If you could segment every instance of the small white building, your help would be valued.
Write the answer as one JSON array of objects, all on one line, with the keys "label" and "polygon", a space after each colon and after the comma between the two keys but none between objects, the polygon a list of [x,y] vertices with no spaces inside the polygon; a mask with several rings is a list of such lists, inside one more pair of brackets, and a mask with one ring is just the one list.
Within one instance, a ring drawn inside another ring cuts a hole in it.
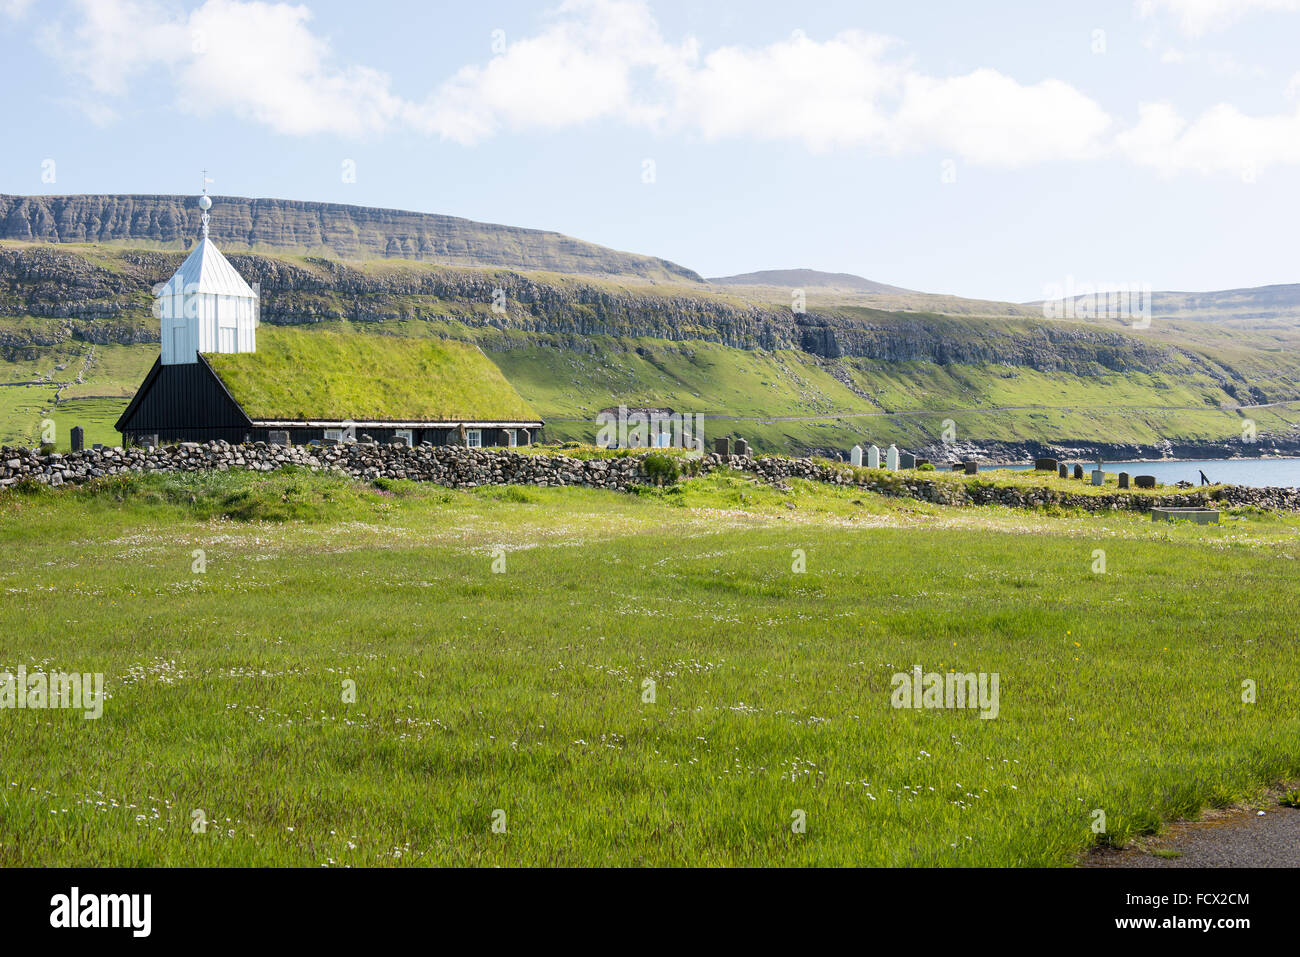
[{"label": "small white building", "polygon": [[161,364],[176,365],[197,363],[199,353],[250,353],[256,351],[256,330],[259,320],[258,295],[245,281],[208,237],[210,198],[205,194],[199,200],[203,211],[203,237],[172,278],[154,290],[161,324]]}]

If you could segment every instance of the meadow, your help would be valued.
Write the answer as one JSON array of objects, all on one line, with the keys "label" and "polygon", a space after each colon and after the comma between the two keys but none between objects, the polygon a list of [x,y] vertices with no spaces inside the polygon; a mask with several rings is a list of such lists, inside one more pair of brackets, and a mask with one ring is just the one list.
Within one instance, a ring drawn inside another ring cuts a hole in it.
[{"label": "meadow", "polygon": [[[793,481],[788,492],[730,473],[630,495],[584,489],[489,488],[467,491],[294,472],[135,476],[70,488],[0,492],[0,667],[104,673],[108,698],[98,721],[69,710],[0,710],[0,865],[433,865],[1072,865],[1096,843],[1121,844],[1176,817],[1248,798],[1300,772],[1300,686],[1295,625],[1300,610],[1298,517],[1229,510],[1221,526],[1155,525],[1141,515],[946,507]],[[928,672],[998,673],[1001,684],[997,718],[973,710],[893,708],[893,677],[918,665]]]}]

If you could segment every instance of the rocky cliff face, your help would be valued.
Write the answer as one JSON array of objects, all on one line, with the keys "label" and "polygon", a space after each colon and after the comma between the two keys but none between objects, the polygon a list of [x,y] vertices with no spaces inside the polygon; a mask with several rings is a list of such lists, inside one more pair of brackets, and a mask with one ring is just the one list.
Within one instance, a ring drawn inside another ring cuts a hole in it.
[{"label": "rocky cliff face", "polygon": [[[503,270],[440,268],[396,264],[377,271],[332,260],[309,258],[304,265],[264,255],[229,253],[228,258],[247,280],[261,286],[263,322],[301,325],[330,320],[372,321],[456,319],[469,325],[544,334],[580,349],[583,338],[594,335],[709,341],[741,349],[801,349],[819,357],[950,363],[1000,363],[1086,375],[1114,371],[1158,371],[1178,361],[1174,352],[1119,333],[1077,325],[1028,320],[956,321],[948,317],[857,309],[796,314],[785,308],[732,301],[702,288],[697,296],[573,279],[560,281]],[[150,312],[152,286],[169,278],[184,258],[183,252],[116,250],[92,258],[83,251],[50,246],[0,245],[0,316],[60,319],[40,332],[104,342],[156,341],[159,332]],[[505,313],[490,308],[500,289]]]},{"label": "rocky cliff face", "polygon": [[[324,203],[217,196],[211,223],[211,237],[224,248],[276,250],[346,259],[397,258],[457,265],[494,265],[517,269],[598,275],[634,276],[648,279],[703,282],[695,272],[663,259],[616,251],[552,232],[496,225],[441,215]],[[0,196],[0,239],[62,243],[114,243],[189,248],[199,234],[201,213],[194,197],[158,195]]]}]

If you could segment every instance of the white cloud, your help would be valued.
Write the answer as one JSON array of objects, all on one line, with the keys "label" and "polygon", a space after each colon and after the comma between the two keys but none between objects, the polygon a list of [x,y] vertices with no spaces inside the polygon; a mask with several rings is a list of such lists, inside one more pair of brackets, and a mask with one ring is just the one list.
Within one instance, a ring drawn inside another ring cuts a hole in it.
[{"label": "white cloud", "polygon": [[[1188,122],[1169,104],[1142,104],[1135,125],[1116,133],[1114,120],[1097,102],[1068,84],[1052,78],[1026,83],[987,67],[960,75],[934,76],[916,68],[897,40],[852,30],[819,41],[800,33],[766,45],[721,47],[703,52],[695,39],[667,40],[643,0],[564,0],[537,32],[512,41],[498,56],[460,69],[417,100],[396,93],[386,72],[340,60],[329,39],[314,31],[310,9],[303,5],[257,0],[208,0],[189,13],[168,0],[74,0],[76,19],[49,27],[42,42],[83,84],[68,97],[98,123],[111,122],[117,106],[145,74],[169,76],[176,108],[195,115],[235,114],[287,135],[330,134],[360,136],[392,130],[415,130],[470,146],[510,131],[561,131],[597,122],[618,123],[661,133],[713,139],[790,140],[815,151],[851,147],[899,156],[927,150],[974,164],[1005,168],[1116,155],[1166,173],[1194,170],[1210,173],[1300,163],[1300,115],[1248,116],[1225,103]],[[1193,27],[1250,7],[1284,1],[1175,3],[1155,0],[1156,5],[1182,11]]]},{"label": "white cloud", "polygon": [[769,139],[796,139],[817,152],[842,145],[887,143],[891,121],[888,104],[896,97],[906,73],[902,64],[886,59],[886,52],[896,44],[887,38],[851,31],[819,43],[798,32],[786,40],[755,49],[724,47],[708,53],[700,64],[685,64],[670,79],[673,121],[712,140],[739,136]]},{"label": "white cloud", "polygon": [[1015,167],[1059,159],[1074,160],[1093,158],[1104,151],[1102,139],[1112,120],[1098,104],[1063,82],[1050,79],[1028,87],[992,70],[982,69],[969,74],[940,80],[917,75],[907,77],[906,92],[890,134],[912,149],[923,144],[952,151],[969,161],[992,166]]},{"label": "white cloud", "polygon": [[0,0],[0,14],[7,16],[14,19],[21,19],[32,4],[32,0]]},{"label": "white cloud", "polygon": [[1300,10],[1300,0],[1139,0],[1136,4],[1139,17],[1152,18],[1163,12],[1173,16],[1184,33],[1193,36],[1199,36],[1231,25],[1252,12],[1292,12]]},{"label": "white cloud", "polygon": [[800,33],[761,47],[722,47],[701,55],[694,40],[675,45],[666,42],[644,4],[630,0],[569,0],[560,10],[561,18],[536,37],[516,42],[485,66],[466,67],[440,88],[422,114],[428,131],[462,143],[473,144],[503,129],[560,128],[607,117],[661,131],[687,132],[711,140],[739,138],[799,141],[813,151],[857,145],[900,153],[937,147],[973,162],[1008,167],[1049,159],[1069,159],[1095,154],[1109,119],[1098,105],[1062,82],[1048,80],[1030,87],[989,69],[951,78],[927,77],[893,54],[899,43],[889,38],[850,30],[820,42]]},{"label": "white cloud", "polygon": [[663,114],[663,105],[654,105],[655,90],[638,89],[638,80],[653,79],[656,73],[672,75],[676,65],[693,57],[693,43],[676,49],[665,42],[644,3],[618,0],[565,0],[544,31],[509,44],[505,52],[480,65],[466,66],[439,86],[426,102],[411,109],[407,115],[424,130],[464,144],[473,144],[501,130],[560,129],[606,118],[651,124]]},{"label": "white cloud", "polygon": [[1232,173],[1251,178],[1271,166],[1300,164],[1300,113],[1257,116],[1248,116],[1229,104],[1220,104],[1206,111],[1194,121],[1188,122],[1168,103],[1151,103],[1140,106],[1138,124],[1116,137],[1120,151],[1138,165],[1148,166],[1168,175],[1190,170],[1205,173]]},{"label": "white cloud", "polygon": [[389,76],[363,66],[335,66],[330,43],[309,30],[310,11],[304,6],[228,0],[209,0],[189,17],[187,39],[190,51],[177,71],[177,101],[182,108],[199,115],[228,111],[251,118],[285,134],[335,133],[354,136],[384,129],[405,109],[402,101],[391,93]]},{"label": "white cloud", "polygon": [[305,6],[235,0],[209,0],[188,15],[156,0],[77,0],[78,20],[72,29],[59,22],[44,32],[42,43],[69,70],[87,80],[91,96],[80,99],[86,113],[106,117],[113,115],[107,100],[126,95],[135,76],[161,67],[172,74],[177,107],[187,112],[203,116],[226,111],[255,120],[285,134],[332,133],[354,135],[385,128],[405,107],[389,90],[388,76],[364,67],[335,66],[330,43],[309,30],[310,12]]},{"label": "white cloud", "polygon": [[111,100],[126,95],[136,75],[159,68],[171,74],[177,107],[198,116],[230,111],[289,135],[320,133],[355,135],[407,127],[471,146],[503,131],[561,130],[601,120],[715,140],[738,137],[797,141],[815,151],[850,145],[898,153],[937,148],[969,161],[1009,167],[1050,159],[1073,159],[1095,154],[1109,120],[1097,104],[1064,83],[1050,79],[1028,86],[988,68],[958,77],[931,77],[912,68],[892,39],[851,30],[819,42],[800,33],[760,47],[727,46],[702,53],[693,37],[672,43],[663,36],[645,0],[564,0],[538,33],[518,39],[485,63],[463,67],[419,101],[394,94],[389,76],[368,66],[340,64],[328,40],[313,32],[308,7],[260,0],[208,0],[189,14],[161,0],[74,0],[79,15],[72,29],[56,23],[44,40],[52,55],[87,82],[91,96],[78,98],[101,117],[111,116]]}]

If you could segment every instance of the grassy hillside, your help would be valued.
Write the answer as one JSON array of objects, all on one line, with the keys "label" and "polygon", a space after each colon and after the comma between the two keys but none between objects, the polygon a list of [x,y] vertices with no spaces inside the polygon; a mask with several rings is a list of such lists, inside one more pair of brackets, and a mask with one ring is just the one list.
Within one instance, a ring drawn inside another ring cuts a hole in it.
[{"label": "grassy hillside", "polygon": [[206,356],[214,371],[251,419],[455,421],[465,419],[500,421],[536,419],[536,414],[475,344],[452,340],[412,339],[263,326],[258,332],[257,352]]},{"label": "grassy hillside", "polygon": [[[479,337],[493,360],[547,421],[548,437],[592,440],[596,412],[612,405],[664,407],[706,414],[706,435],[735,434],[768,449],[846,449],[861,441],[919,446],[939,441],[950,419],[960,440],[1123,443],[1149,446],[1170,435],[1196,441],[1216,441],[1241,435],[1243,417],[1253,418],[1260,434],[1288,434],[1300,421],[1300,403],[1241,410],[1237,399],[1206,375],[1183,369],[1161,374],[1082,376],[989,364],[980,366],[865,360],[820,360],[795,350],[771,352],[735,350],[709,343],[590,338],[587,352],[572,352],[536,343],[537,338],[496,333]],[[1260,379],[1281,389],[1286,382]]]},{"label": "grassy hillside", "polygon": [[[0,761],[0,866],[852,865],[856,866],[1067,866],[1097,842],[1119,845],[1176,817],[1246,798],[1300,771],[1294,624],[1300,609],[1293,516],[1230,513],[1221,527],[1154,525],[1140,515],[1057,516],[995,508],[946,508],[796,482],[789,492],[723,474],[639,496],[580,489],[490,488],[465,493],[392,482],[378,488],[323,475],[216,473],[109,481],[96,489],[0,494],[0,615],[24,625],[0,650],[0,667],[102,672],[109,697],[98,721],[74,711],[8,712]],[[893,674],[923,670],[999,675],[997,718],[973,710],[892,708]],[[1242,704],[1244,679],[1258,683],[1258,702]],[[805,571],[792,571],[792,550],[805,550]],[[1094,809],[1105,810],[1105,833],[1093,833]],[[1093,573],[1097,548],[1106,551],[1106,574]],[[207,570],[194,573],[194,549],[204,549]],[[209,826],[194,833],[195,809]]]},{"label": "grassy hillside", "polygon": [[[735,434],[773,451],[842,450],[864,440],[915,447],[936,442],[950,422],[958,441],[1128,444],[1211,442],[1240,436],[1249,417],[1265,440],[1294,432],[1300,418],[1300,329],[1283,323],[1238,325],[1159,319],[1142,331],[1117,320],[1048,322],[1030,308],[993,315],[1005,304],[951,303],[931,298],[911,304],[954,312],[884,310],[877,296],[828,287],[808,289],[807,313],[790,312],[789,291],[759,286],[708,287],[697,283],[444,266],[394,259],[353,263],[284,254],[256,256],[231,253],[232,261],[263,286],[263,348],[273,348],[278,330],[289,326],[307,336],[328,331],[368,334],[359,342],[382,362],[433,381],[393,340],[450,338],[479,343],[513,388],[547,420],[549,438],[591,440],[597,411],[616,404],[662,406],[706,415],[706,435]],[[149,314],[149,286],[171,274],[182,254],[127,250],[112,246],[0,243],[0,442],[36,442],[47,419],[56,425],[56,444],[65,448],[70,425],[86,426],[89,441],[116,442],[110,426],[158,353],[156,322]],[[274,357],[285,380],[261,386],[267,410],[292,406],[289,371],[347,359],[304,354]],[[468,378],[501,387],[487,367]],[[506,301],[494,310],[498,289]]]},{"label": "grassy hillside", "polygon": [[[864,360],[820,360],[794,349],[770,352],[733,349],[712,343],[588,337],[581,352],[566,348],[546,336],[479,330],[456,323],[398,322],[383,324],[384,336],[375,335],[374,327],[332,322],[307,330],[260,329],[261,348],[272,349],[279,336],[364,335],[357,343],[376,351],[374,361],[396,361],[413,343],[433,341],[434,334],[459,337],[481,344],[492,366],[546,424],[550,440],[593,440],[597,412],[612,405],[653,406],[706,414],[705,435],[735,434],[769,450],[845,449],[862,440],[914,447],[938,441],[950,419],[959,440],[1128,443],[1149,446],[1168,436],[1211,442],[1240,435],[1247,416],[1263,436],[1289,434],[1300,422],[1300,401],[1243,410],[1236,406],[1251,399],[1243,388],[1236,397],[1206,376],[1185,373],[1081,376],[994,365],[974,366]],[[67,430],[77,423],[87,428],[87,441],[119,442],[111,426],[156,356],[156,345],[94,347],[103,360],[82,385],[65,387],[60,403],[56,385],[0,386],[0,442],[35,442],[42,417],[55,420],[59,446],[66,446]],[[287,375],[270,390],[265,408],[286,407],[298,376]],[[53,374],[52,360],[15,364],[12,375]],[[1255,379],[1281,391],[1287,384],[1270,372]]]}]

